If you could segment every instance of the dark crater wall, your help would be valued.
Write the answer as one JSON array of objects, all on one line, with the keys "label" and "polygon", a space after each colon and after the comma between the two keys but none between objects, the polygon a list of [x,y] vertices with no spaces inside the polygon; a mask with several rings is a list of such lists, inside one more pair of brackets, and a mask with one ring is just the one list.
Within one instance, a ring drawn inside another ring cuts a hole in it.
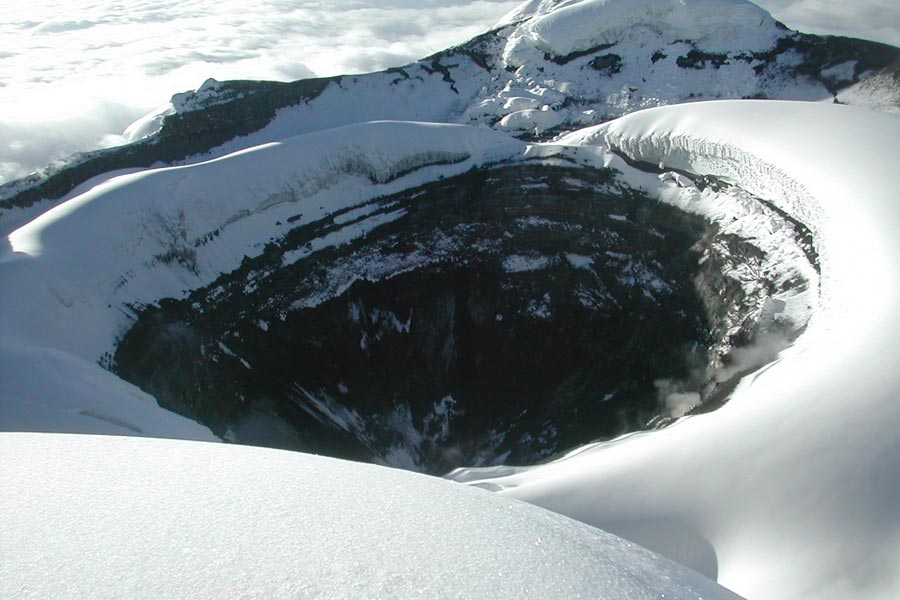
[{"label": "dark crater wall", "polygon": [[[641,429],[663,416],[655,380],[689,380],[709,363],[713,349],[729,345],[721,322],[730,315],[752,312],[741,303],[759,303],[734,288],[723,298],[717,266],[756,250],[731,239],[728,259],[699,261],[701,255],[723,245],[706,222],[616,185],[609,171],[531,165],[472,171],[298,227],[235,270],[183,300],[168,300],[139,309],[139,319],[118,345],[113,367],[118,374],[153,394],[163,406],[197,420],[230,441],[296,449],[440,473],[460,465],[527,464],[596,438]],[[379,215],[396,218],[349,243],[310,252],[310,243],[350,230]]]}]

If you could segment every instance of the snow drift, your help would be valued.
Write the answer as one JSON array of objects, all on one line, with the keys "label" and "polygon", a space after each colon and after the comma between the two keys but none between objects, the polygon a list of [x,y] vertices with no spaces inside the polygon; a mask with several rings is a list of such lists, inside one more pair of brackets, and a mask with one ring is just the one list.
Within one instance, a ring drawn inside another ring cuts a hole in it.
[{"label": "snow drift", "polygon": [[1,434],[3,487],[0,545],[4,573],[0,586],[3,598],[226,598],[579,598],[603,600],[672,598],[678,600],[739,598],[697,574],[624,540],[549,511],[454,483],[397,470],[294,453],[239,446],[131,438],[34,434]]}]

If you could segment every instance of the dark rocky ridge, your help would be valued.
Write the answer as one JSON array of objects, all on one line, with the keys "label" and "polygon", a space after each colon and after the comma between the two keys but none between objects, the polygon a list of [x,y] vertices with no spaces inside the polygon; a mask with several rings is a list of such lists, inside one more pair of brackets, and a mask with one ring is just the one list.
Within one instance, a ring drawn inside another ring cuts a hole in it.
[{"label": "dark rocky ridge", "polygon": [[[148,167],[158,162],[175,162],[196,154],[201,154],[236,137],[249,134],[266,126],[272,119],[279,108],[294,105],[318,96],[329,83],[340,79],[339,77],[300,80],[289,83],[262,81],[230,81],[220,86],[219,96],[214,103],[198,103],[196,109],[167,116],[163,127],[155,136],[119,147],[84,153],[73,160],[71,165],[45,175],[36,174],[0,186],[0,208],[26,207],[43,199],[58,199],[92,177],[114,170],[139,167]],[[22,188],[9,199],[4,199],[4,188],[13,191]]]},{"label": "dark rocky ridge", "polygon": [[[721,278],[724,262],[753,260],[757,249],[738,239],[726,239],[705,221],[646,198],[617,183],[611,171],[530,165],[481,170],[433,183],[295,229],[232,272],[182,301],[169,300],[139,310],[140,318],[118,345],[113,369],[155,396],[163,406],[199,421],[232,441],[297,449],[436,472],[462,465],[530,463],[596,438],[641,429],[665,416],[654,382],[659,379],[682,381],[707,397],[716,393],[698,373],[733,345],[754,337],[756,323],[749,317],[737,335],[721,324],[755,313],[766,297],[766,281],[755,294]],[[396,216],[404,215],[345,245],[327,248],[297,260],[309,243],[379,214]]]}]

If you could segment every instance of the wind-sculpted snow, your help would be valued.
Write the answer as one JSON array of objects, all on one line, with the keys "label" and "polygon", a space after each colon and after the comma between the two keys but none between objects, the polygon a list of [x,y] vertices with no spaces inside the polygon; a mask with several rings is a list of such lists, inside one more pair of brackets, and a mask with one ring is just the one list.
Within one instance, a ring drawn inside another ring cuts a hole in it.
[{"label": "wind-sculpted snow", "polygon": [[750,101],[674,106],[640,112],[578,135],[579,144],[604,143],[634,160],[723,177],[757,193],[813,230],[821,268],[821,294],[807,331],[770,366],[744,379],[725,406],[711,414],[686,418],[668,429],[580,449],[553,463],[512,473],[502,470],[457,472],[456,479],[476,482],[612,531],[691,566],[751,599],[842,598],[890,599],[900,595],[900,568],[895,558],[900,550],[900,456],[896,433],[900,427],[900,374],[895,361],[900,352],[900,330],[895,326],[900,287],[896,266],[900,260],[900,206],[897,202],[896,163],[900,147],[900,118],[837,105]]},{"label": "wind-sculpted snow", "polygon": [[810,195],[806,188],[785,172],[782,164],[763,155],[758,156],[743,147],[739,137],[724,141],[706,139],[697,135],[696,125],[700,123],[702,118],[691,114],[679,129],[661,136],[634,135],[634,129],[626,129],[628,121],[619,120],[613,125],[603,125],[578,131],[563,138],[562,143],[607,145],[631,159],[649,163],[661,169],[676,169],[692,173],[711,174],[733,183],[762,198],[769,199],[815,232],[821,210],[816,199]]},{"label": "wind-sculpted snow", "polygon": [[456,484],[403,471],[280,451],[192,442],[85,436],[2,434],[0,466],[4,487],[0,543],[4,575],[0,583],[0,596],[7,599],[46,598],[255,598],[271,600],[294,598],[353,599],[362,598],[519,598],[727,600],[739,598],[695,573],[624,540],[549,511]]}]

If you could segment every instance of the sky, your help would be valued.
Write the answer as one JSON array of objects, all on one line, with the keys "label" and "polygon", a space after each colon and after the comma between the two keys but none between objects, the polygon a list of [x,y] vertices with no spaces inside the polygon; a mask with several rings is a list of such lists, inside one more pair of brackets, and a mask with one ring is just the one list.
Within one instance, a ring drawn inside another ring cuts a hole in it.
[{"label": "sky", "polygon": [[[401,65],[463,41],[486,30],[518,4],[519,0],[40,0],[30,3],[5,3],[0,18],[0,182],[9,181],[77,151],[122,144],[122,132],[136,119],[168,101],[172,94],[197,88],[206,78],[227,79],[249,78],[287,81],[304,77],[366,72]],[[900,3],[895,0],[761,0],[757,3],[789,26],[806,32],[850,35],[900,45]]]}]

